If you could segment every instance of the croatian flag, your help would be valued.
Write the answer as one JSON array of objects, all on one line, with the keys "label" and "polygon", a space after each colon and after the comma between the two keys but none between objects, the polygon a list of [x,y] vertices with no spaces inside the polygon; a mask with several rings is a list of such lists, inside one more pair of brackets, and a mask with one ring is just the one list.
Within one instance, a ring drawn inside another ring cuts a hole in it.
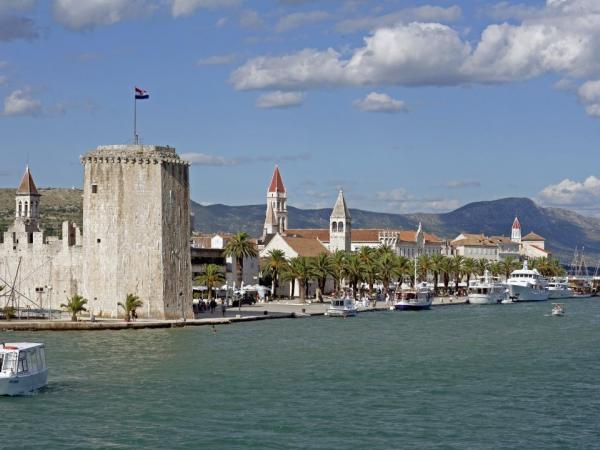
[{"label": "croatian flag", "polygon": [[149,93],[141,88],[135,87],[135,99],[148,99],[149,97]]}]

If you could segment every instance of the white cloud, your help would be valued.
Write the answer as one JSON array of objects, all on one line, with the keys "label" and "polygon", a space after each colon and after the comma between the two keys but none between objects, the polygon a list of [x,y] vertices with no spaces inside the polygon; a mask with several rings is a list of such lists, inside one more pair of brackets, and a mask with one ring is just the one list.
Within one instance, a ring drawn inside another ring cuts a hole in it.
[{"label": "white cloud", "polygon": [[274,91],[265,94],[259,97],[256,102],[256,107],[266,109],[277,108],[287,108],[300,106],[303,102],[304,98],[304,94],[300,92],[295,92]]},{"label": "white cloud", "polygon": [[34,6],[36,0],[2,0],[0,3],[0,14],[15,12],[20,12],[27,11],[31,10]]},{"label": "white cloud", "polygon": [[370,92],[364,99],[356,100],[354,103],[355,107],[367,112],[380,112],[391,113],[395,112],[406,111],[407,107],[404,101],[394,99],[388,95],[384,93]]},{"label": "white cloud", "polygon": [[[503,23],[486,26],[478,40],[465,39],[458,29],[438,23],[398,23],[377,29],[364,38],[363,45],[344,53],[331,48],[325,50],[307,49],[281,56],[260,56],[251,59],[232,73],[231,81],[237,90],[266,89],[300,90],[337,86],[375,86],[390,85],[413,86],[432,86],[504,83],[526,80],[548,74],[555,74],[568,79],[583,81],[600,79],[600,0],[547,0],[546,5],[539,8],[529,8],[526,15],[521,9],[522,22],[517,24]],[[600,107],[591,102],[587,107],[588,113],[600,115]]]},{"label": "white cloud", "polygon": [[225,55],[216,55],[204,58],[202,58],[197,61],[197,65],[201,66],[202,65],[226,65],[230,64],[234,62],[236,58],[235,54],[227,54]]},{"label": "white cloud", "polygon": [[232,166],[240,163],[235,159],[224,157],[225,156],[207,154],[203,153],[186,153],[181,155],[181,158],[189,162],[194,165],[213,166]]},{"label": "white cloud", "polygon": [[347,19],[340,22],[336,25],[336,30],[340,32],[347,33],[365,29],[370,30],[416,21],[425,22],[439,22],[444,23],[456,21],[460,18],[462,13],[460,7],[455,5],[446,8],[442,7],[428,5],[424,5],[419,7],[402,9],[388,14],[377,16],[370,16],[353,19]]},{"label": "white cloud", "polygon": [[33,98],[29,90],[25,89],[23,90],[19,89],[12,92],[4,101],[4,108],[3,115],[8,116],[37,116],[41,114],[42,110],[42,106],[40,101]]},{"label": "white cloud", "polygon": [[596,214],[600,213],[600,179],[594,176],[589,176],[582,182],[574,181],[567,178],[556,184],[548,186],[541,191],[538,195],[539,202],[547,206],[566,207],[585,212]]},{"label": "white cloud", "polygon": [[111,25],[125,20],[145,17],[152,14],[158,6],[151,0],[54,0],[54,16],[56,20],[65,26],[72,29],[83,29]]},{"label": "white cloud", "polygon": [[390,190],[377,192],[374,199],[381,204],[383,204],[386,211],[401,213],[428,212],[447,212],[458,208],[460,204],[457,199],[437,198],[424,198],[416,197],[411,194],[404,188],[397,188]]},{"label": "white cloud", "polygon": [[275,28],[276,32],[284,32],[310,24],[326,20],[330,17],[330,14],[325,11],[315,10],[317,11],[291,13],[280,18]]},{"label": "white cloud", "polygon": [[240,26],[250,29],[256,29],[262,27],[264,23],[260,16],[258,12],[253,10],[245,10],[240,13],[239,20]]},{"label": "white cloud", "polygon": [[578,94],[580,101],[584,104],[586,109],[586,113],[591,116],[600,117],[600,79],[595,81],[589,81],[580,86],[578,90]]},{"label": "white cloud", "polygon": [[452,189],[473,188],[480,188],[482,184],[478,181],[462,180],[451,180],[444,185],[444,187]]},{"label": "white cloud", "polygon": [[534,17],[540,13],[540,8],[520,3],[521,4],[512,4],[507,1],[503,1],[491,6],[487,11],[488,15],[495,20],[503,20],[514,19],[523,20],[529,18]]},{"label": "white cloud", "polygon": [[32,40],[39,37],[38,27],[33,20],[27,17],[24,17],[12,15],[4,15],[0,14],[0,42],[7,42],[19,39]]},{"label": "white cloud", "polygon": [[8,80],[8,77],[4,75],[0,75],[0,86],[6,84]]},{"label": "white cloud", "polygon": [[171,12],[174,17],[186,16],[190,15],[199,9],[213,9],[237,6],[241,4],[243,0],[172,0],[171,7]]}]

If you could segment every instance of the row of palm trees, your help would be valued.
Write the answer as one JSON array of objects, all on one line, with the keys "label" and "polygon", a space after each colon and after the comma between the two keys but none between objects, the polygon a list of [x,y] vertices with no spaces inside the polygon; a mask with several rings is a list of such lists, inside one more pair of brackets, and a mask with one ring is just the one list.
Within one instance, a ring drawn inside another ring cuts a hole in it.
[{"label": "row of palm trees", "polygon": [[[300,300],[305,300],[308,286],[311,281],[316,281],[319,288],[323,292],[327,278],[331,277],[334,282],[334,290],[337,291],[343,281],[352,289],[356,296],[362,284],[367,285],[369,294],[373,293],[374,285],[379,284],[383,285],[384,294],[388,292],[392,283],[407,281],[414,283],[415,261],[396,254],[392,248],[385,246],[377,248],[363,247],[358,252],[348,253],[339,251],[332,254],[323,253],[315,257],[298,257],[287,260],[281,250],[273,250],[261,262],[261,274],[264,279],[271,279],[272,292],[276,293],[281,282],[298,280]],[[511,256],[497,262],[492,262],[482,259],[467,258],[459,255],[449,257],[438,253],[429,255],[422,255],[416,259],[416,271],[418,279],[423,280],[432,279],[437,295],[440,283],[448,293],[451,280],[456,287],[463,279],[468,284],[473,275],[482,276],[487,269],[492,275],[508,278],[511,272],[521,267],[521,262]],[[565,272],[557,259],[531,259],[529,263],[530,268],[537,268],[543,276],[562,276]]]}]

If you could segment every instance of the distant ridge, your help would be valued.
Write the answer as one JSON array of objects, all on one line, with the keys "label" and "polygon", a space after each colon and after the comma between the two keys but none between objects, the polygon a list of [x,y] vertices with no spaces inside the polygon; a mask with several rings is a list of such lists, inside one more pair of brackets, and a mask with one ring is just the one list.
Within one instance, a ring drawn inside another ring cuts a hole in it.
[{"label": "distant ridge", "polygon": [[[510,236],[510,229],[515,213],[519,218],[523,227],[523,234],[534,231],[547,239],[547,246],[564,263],[570,263],[575,247],[585,247],[585,253],[589,265],[596,265],[600,255],[600,220],[583,216],[566,209],[541,207],[528,198],[506,198],[497,200],[471,203],[451,212],[440,214],[395,214],[372,212],[350,208],[354,228],[416,228],[420,221],[426,230],[449,240],[464,231],[494,235]],[[265,214],[265,205],[230,206],[221,204],[204,206],[192,201],[191,206],[195,216],[195,229],[204,232],[228,232],[245,231],[254,236],[261,235]],[[75,221],[81,226],[82,204],[82,193],[81,189],[38,189],[42,195],[42,220],[47,231],[54,235],[60,234],[60,224],[65,220]],[[289,223],[292,228],[328,228],[331,209],[301,209],[289,206]],[[15,189],[0,189],[0,232],[4,231],[14,218],[14,199]]]},{"label": "distant ridge", "polygon": [[[503,235],[509,237],[514,216],[518,216],[523,227],[523,234],[534,231],[547,239],[547,247],[564,263],[569,263],[572,259],[575,247],[585,247],[585,252],[589,265],[595,265],[600,255],[600,220],[583,216],[566,209],[540,207],[529,198],[506,198],[497,200],[470,203],[451,212],[442,214],[395,214],[372,212],[356,209],[350,209],[354,228],[416,228],[421,221],[425,229],[442,237],[450,239],[465,231],[490,235]],[[231,206],[219,204],[203,206],[192,201],[192,209],[195,215],[195,229],[205,232],[232,232],[243,230],[254,236],[261,235],[265,212],[265,205]],[[288,206],[290,228],[328,228],[331,209],[300,209]]]}]

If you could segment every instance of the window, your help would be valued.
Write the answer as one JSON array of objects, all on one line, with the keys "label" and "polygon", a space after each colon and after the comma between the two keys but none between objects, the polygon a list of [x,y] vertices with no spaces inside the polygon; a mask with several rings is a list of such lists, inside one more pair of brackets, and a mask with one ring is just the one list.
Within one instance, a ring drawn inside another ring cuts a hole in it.
[{"label": "window", "polygon": [[333,232],[337,232],[337,222],[333,222],[331,226],[331,231]]},{"label": "window", "polygon": [[97,243],[101,243],[101,239],[99,237],[97,240]]},{"label": "window", "polygon": [[343,222],[339,222],[338,226],[338,230],[339,232],[343,232],[344,230],[344,226]]},{"label": "window", "polygon": [[4,357],[4,355],[2,354],[0,354],[0,373],[2,370],[3,363]]},{"label": "window", "polygon": [[98,190],[98,188],[97,184],[92,184],[91,189],[92,187],[92,194],[96,194]]},{"label": "window", "polygon": [[24,373],[29,371],[26,355],[23,351],[19,354],[18,367],[18,373]]}]

